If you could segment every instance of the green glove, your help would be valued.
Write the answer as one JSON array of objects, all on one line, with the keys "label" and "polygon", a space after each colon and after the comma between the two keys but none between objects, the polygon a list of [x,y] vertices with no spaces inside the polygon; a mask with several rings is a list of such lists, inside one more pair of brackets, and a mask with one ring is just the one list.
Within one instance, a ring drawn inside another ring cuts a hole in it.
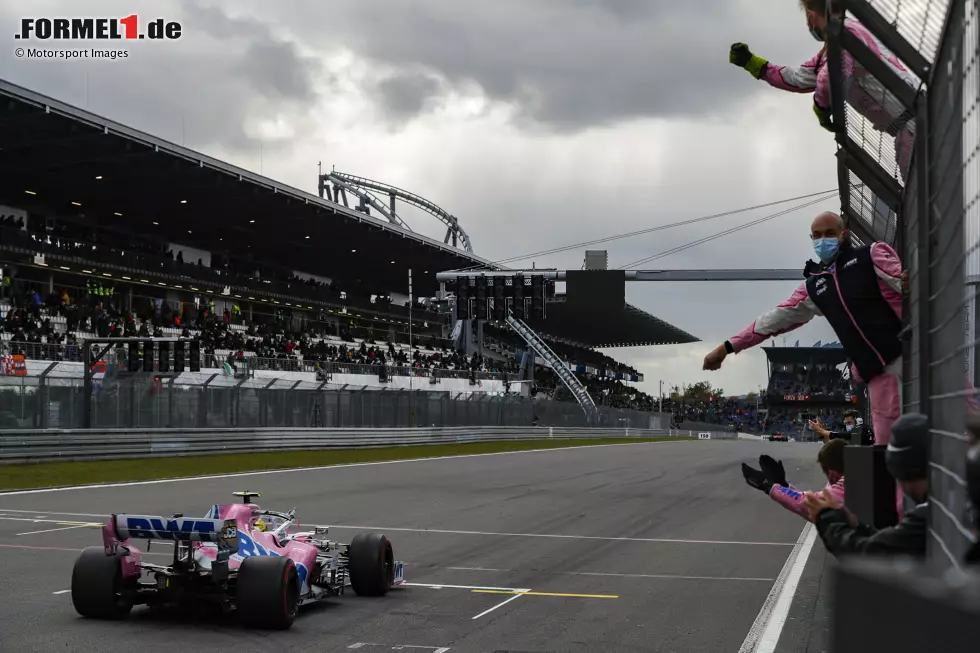
[{"label": "green glove", "polygon": [[835,132],[836,130],[833,120],[832,110],[829,108],[825,109],[820,107],[815,101],[813,105],[813,110],[821,126],[828,131]]},{"label": "green glove", "polygon": [[753,54],[745,43],[736,43],[731,46],[729,59],[730,63],[746,70],[756,79],[760,79],[768,63],[768,61]]}]

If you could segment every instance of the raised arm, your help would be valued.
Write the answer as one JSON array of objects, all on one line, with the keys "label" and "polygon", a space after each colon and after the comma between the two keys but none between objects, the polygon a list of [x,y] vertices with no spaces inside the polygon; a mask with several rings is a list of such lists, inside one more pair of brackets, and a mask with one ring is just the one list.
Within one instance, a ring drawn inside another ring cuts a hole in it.
[{"label": "raised arm", "polygon": [[799,286],[789,298],[774,308],[764,313],[740,332],[712,351],[705,357],[703,369],[710,370],[718,370],[727,354],[737,353],[761,343],[767,339],[799,328],[820,314],[819,310],[810,298],[805,283]]},{"label": "raised arm", "polygon": [[730,62],[734,65],[743,68],[757,79],[762,79],[774,87],[788,92],[803,93],[813,92],[817,86],[819,72],[826,61],[825,48],[812,58],[799,66],[776,65],[752,53],[747,45],[742,43],[732,45],[730,52]]}]

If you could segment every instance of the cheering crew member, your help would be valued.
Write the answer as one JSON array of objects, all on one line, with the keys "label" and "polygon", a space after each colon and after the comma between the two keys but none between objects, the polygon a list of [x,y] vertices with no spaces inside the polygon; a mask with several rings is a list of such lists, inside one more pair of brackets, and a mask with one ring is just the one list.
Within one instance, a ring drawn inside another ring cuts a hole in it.
[{"label": "cheering crew member", "polygon": [[[773,64],[751,52],[745,43],[737,43],[731,46],[729,58],[730,63],[746,70],[755,78],[764,80],[777,89],[799,93],[813,93],[813,109],[821,126],[831,131],[835,130],[833,119],[830,92],[830,73],[827,58],[828,23],[827,0],[800,0],[800,4],[805,13],[808,30],[812,37],[823,45],[818,54],[798,67]],[[868,120],[875,129],[895,137],[896,161],[903,177],[907,176],[915,139],[915,123],[910,113],[875,77],[848,52],[843,51],[843,91],[848,103]],[[910,87],[918,88],[919,83],[896,56],[892,53],[859,22],[851,18],[845,18],[841,2],[834,0],[831,4],[832,16],[843,19],[843,27],[868,47],[893,72]]]},{"label": "cheering crew member", "polygon": [[798,328],[819,315],[824,316],[834,330],[848,357],[852,362],[852,378],[865,380],[868,385],[872,409],[873,427],[877,444],[887,444],[891,436],[891,425],[900,414],[901,364],[902,345],[898,336],[902,326],[901,303],[905,280],[897,253],[888,245],[879,241],[863,247],[853,247],[839,215],[827,212],[817,216],[811,224],[811,236],[815,252],[822,263],[820,270],[808,277],[787,300],[761,315],[739,333],[707,354],[702,365],[704,370],[718,370],[727,356],[760,344],[769,338]]},{"label": "cheering crew member", "polygon": [[808,511],[828,551],[836,556],[851,554],[864,555],[910,555],[916,557],[924,557],[926,550],[929,483],[928,479],[930,442],[928,419],[923,414],[905,414],[895,422],[891,441],[886,451],[886,463],[889,473],[897,479],[902,490],[917,503],[915,509],[905,515],[896,526],[880,529],[861,523],[826,490],[817,494],[807,494],[805,500]]},{"label": "cheering crew member", "polygon": [[875,444],[872,430],[864,425],[857,410],[849,410],[844,413],[844,431],[831,431],[818,419],[809,421],[809,426],[813,432],[826,442],[835,439],[845,439],[853,444],[870,445]]},{"label": "cheering crew member", "polygon": [[[805,501],[805,494],[787,482],[783,465],[766,454],[759,457],[761,471],[742,463],[743,476],[749,485],[765,493],[775,502],[809,520],[809,514]],[[819,453],[817,459],[828,481],[826,489],[836,503],[844,503],[844,448],[848,445],[844,439],[835,439],[824,444]]]}]

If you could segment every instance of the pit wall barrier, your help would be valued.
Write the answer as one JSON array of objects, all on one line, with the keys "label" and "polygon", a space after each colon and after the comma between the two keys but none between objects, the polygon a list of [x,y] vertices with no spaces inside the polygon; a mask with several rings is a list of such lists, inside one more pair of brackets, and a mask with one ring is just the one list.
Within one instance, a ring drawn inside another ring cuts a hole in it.
[{"label": "pit wall barrier", "polygon": [[734,439],[735,434],[687,431],[620,428],[506,427],[439,427],[435,428],[383,428],[186,429],[33,430],[0,431],[0,463],[96,460],[328,449],[372,448],[400,446],[553,439],[573,439],[668,438],[705,440]]}]

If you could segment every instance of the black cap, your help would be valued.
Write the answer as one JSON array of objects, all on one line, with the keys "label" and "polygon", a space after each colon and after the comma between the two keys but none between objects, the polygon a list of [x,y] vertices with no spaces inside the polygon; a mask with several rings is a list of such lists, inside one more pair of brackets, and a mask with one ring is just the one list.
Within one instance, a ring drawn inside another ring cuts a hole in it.
[{"label": "black cap", "polygon": [[927,416],[917,413],[904,414],[895,421],[892,427],[892,437],[886,452],[886,463],[889,473],[899,481],[909,481],[927,478],[931,436]]}]

